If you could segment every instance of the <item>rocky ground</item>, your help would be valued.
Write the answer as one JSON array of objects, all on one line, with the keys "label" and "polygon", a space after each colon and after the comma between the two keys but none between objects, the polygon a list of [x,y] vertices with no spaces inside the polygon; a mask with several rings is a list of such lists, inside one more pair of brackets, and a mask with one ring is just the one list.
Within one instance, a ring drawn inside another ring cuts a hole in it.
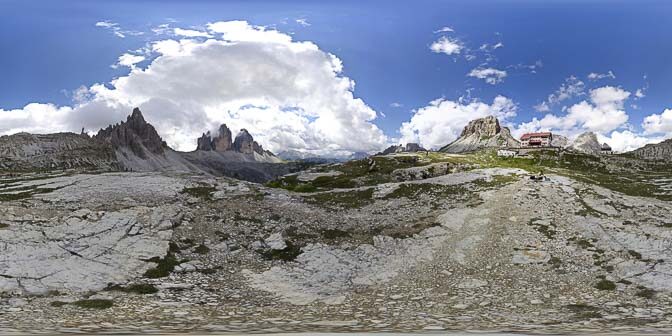
[{"label": "rocky ground", "polygon": [[230,179],[188,175],[149,173],[62,174],[5,176],[0,182],[0,330],[70,332],[232,331],[279,332],[312,331],[368,331],[507,330],[540,332],[652,330],[672,330],[672,209],[669,202],[653,197],[631,196],[575,178],[549,173],[543,181],[531,181],[526,169],[440,164],[383,170],[388,178],[360,176],[353,186],[344,178],[349,172],[334,165],[295,177],[312,186],[340,183],[340,188],[276,188]]}]

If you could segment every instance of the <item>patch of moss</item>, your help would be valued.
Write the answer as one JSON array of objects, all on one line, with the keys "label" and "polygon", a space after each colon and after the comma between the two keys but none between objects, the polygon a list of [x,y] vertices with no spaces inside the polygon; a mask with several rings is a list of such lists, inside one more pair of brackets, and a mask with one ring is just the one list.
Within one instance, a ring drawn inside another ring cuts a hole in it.
[{"label": "patch of moss", "polygon": [[656,293],[654,290],[647,288],[640,288],[635,294],[636,296],[648,299],[652,299],[654,298]]},{"label": "patch of moss", "polygon": [[301,246],[296,245],[290,241],[286,241],[286,248],[282,250],[272,250],[274,249],[261,250],[257,251],[262,255],[262,257],[268,260],[294,261],[301,253]]},{"label": "patch of moss", "polygon": [[261,224],[263,223],[263,220],[257,218],[244,216],[237,212],[236,212],[234,216],[234,220],[239,221],[245,221]]},{"label": "patch of moss", "polygon": [[393,199],[400,198],[417,199],[423,196],[429,196],[437,198],[456,197],[466,196],[470,194],[468,190],[462,186],[457,185],[451,186],[426,183],[402,183],[395,190],[383,197],[383,199]]},{"label": "patch of moss", "polygon": [[216,190],[216,188],[212,186],[199,186],[197,187],[185,187],[181,192],[182,194],[186,194],[191,196],[200,198],[208,200],[212,200],[212,195]]},{"label": "patch of moss", "polygon": [[210,248],[209,248],[204,244],[200,244],[194,249],[194,253],[201,254],[206,254],[210,252]]},{"label": "patch of moss", "polygon": [[598,289],[599,290],[605,290],[612,291],[616,289],[616,285],[614,282],[604,279],[603,279],[596,283],[594,287]]},{"label": "patch of moss", "polygon": [[598,310],[598,308],[593,306],[582,303],[578,303],[574,304],[571,304],[565,305],[565,308],[573,312],[578,313],[588,311],[593,311]]},{"label": "patch of moss", "polygon": [[166,277],[174,270],[175,266],[179,265],[180,263],[174,256],[170,251],[164,258],[153,258],[148,261],[157,263],[157,266],[146,271],[144,276],[148,278],[159,278]]},{"label": "patch of moss", "polygon": [[118,285],[109,286],[106,290],[116,291],[120,291],[128,293],[132,293],[136,294],[145,295],[157,293],[159,291],[154,285],[148,284],[132,284],[126,287]]},{"label": "patch of moss", "polygon": [[494,189],[514,182],[520,179],[515,175],[495,175],[488,179],[477,179],[471,183],[475,185],[481,189]]},{"label": "patch of moss", "polygon": [[57,190],[57,188],[36,188],[31,190],[15,193],[4,193],[0,194],[0,201],[13,201],[25,199],[29,198],[36,194],[48,193]]},{"label": "patch of moss", "polygon": [[542,234],[547,238],[550,239],[554,239],[557,233],[557,231],[550,225],[542,224],[538,222],[540,220],[537,218],[533,218],[529,221],[528,225],[532,226],[536,229],[535,230]]},{"label": "patch of moss", "polygon": [[4,223],[0,223],[0,229],[3,229],[9,227],[9,225]]},{"label": "patch of moss", "polygon": [[362,190],[356,190],[345,192],[326,192],[308,196],[304,198],[308,203],[325,206],[336,206],[344,208],[359,208],[373,203],[373,188]]},{"label": "patch of moss", "polygon": [[206,269],[202,269],[198,270],[199,273],[207,275],[215,274],[219,268],[208,268]]},{"label": "patch of moss", "polygon": [[639,260],[642,260],[642,256],[641,253],[638,252],[633,250],[628,250],[628,254],[633,257]]},{"label": "patch of moss", "polygon": [[293,188],[293,191],[298,192],[304,193],[308,193],[316,191],[318,189],[313,184],[309,183],[302,183]]},{"label": "patch of moss", "polygon": [[581,238],[583,239],[579,239],[576,241],[577,245],[585,249],[586,249],[594,247],[594,246],[590,240],[585,239]]},{"label": "patch of moss", "polygon": [[231,238],[230,234],[218,230],[214,232],[216,236],[217,235],[219,237],[220,241],[224,241],[229,239]]},{"label": "patch of moss", "polygon": [[59,301],[52,301],[50,304],[50,306],[55,307],[60,307],[64,306],[68,304],[67,302]]},{"label": "patch of moss", "polygon": [[326,239],[332,240],[342,238],[349,238],[352,236],[346,231],[345,231],[337,229],[326,229],[322,231],[322,237]]},{"label": "patch of moss", "polygon": [[549,264],[554,268],[558,268],[560,267],[562,263],[561,259],[555,256],[553,256],[549,259],[548,264]]},{"label": "patch of moss", "polygon": [[602,314],[598,312],[594,311],[587,311],[577,315],[578,318],[583,319],[587,319],[602,318]]},{"label": "patch of moss", "polygon": [[100,299],[89,299],[85,300],[81,300],[73,302],[72,305],[82,308],[89,309],[107,309],[112,307],[113,306],[113,302],[112,300]]}]

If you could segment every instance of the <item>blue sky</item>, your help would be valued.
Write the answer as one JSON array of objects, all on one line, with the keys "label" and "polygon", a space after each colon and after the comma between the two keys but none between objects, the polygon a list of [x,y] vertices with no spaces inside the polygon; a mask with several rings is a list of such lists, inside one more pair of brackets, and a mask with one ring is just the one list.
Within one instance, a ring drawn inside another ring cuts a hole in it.
[{"label": "blue sky", "polygon": [[[668,25],[672,14],[672,1],[96,1],[89,0],[0,0],[0,42],[4,52],[0,53],[0,65],[5,79],[0,82],[0,108],[6,114],[23,109],[29,103],[54,104],[56,107],[73,106],[73,91],[129,75],[129,67],[117,66],[119,55],[135,51],[163,38],[151,31],[166,23],[172,29],[181,28],[206,31],[208,23],[238,20],[290,35],[294,41],[311,41],[322,51],[337,56],[344,66],[341,75],[357,83],[351,92],[379,115],[370,122],[380,129],[387,139],[384,142],[414,138],[417,141],[437,143],[451,139],[423,136],[422,125],[404,135],[399,129],[414,113],[440,98],[467,106],[476,100],[492,108],[487,113],[497,114],[512,127],[521,131],[551,128],[571,135],[588,130],[599,132],[604,139],[613,140],[613,132],[626,132],[637,138],[632,144],[650,142],[669,135],[663,112],[672,107],[672,28]],[[541,121],[547,113],[562,118],[573,105],[585,101],[595,109],[602,108],[591,101],[591,90],[607,86],[629,93],[614,109],[626,112],[627,122],[598,127],[585,118],[569,126],[556,123],[528,124],[534,118]],[[538,107],[574,75],[573,83],[583,82],[582,91],[545,108]],[[467,76],[475,69],[492,69],[507,73],[490,85],[485,79]],[[442,38],[460,46],[460,52],[451,54],[431,51],[431,45]],[[515,112],[492,112],[493,101],[499,95],[515,104]],[[651,129],[643,129],[642,122],[650,115],[660,115]],[[143,69],[150,65],[153,55],[133,66]],[[614,75],[594,80],[588,78],[589,73]],[[107,22],[115,27],[102,27],[96,23]],[[454,31],[436,32],[446,26]],[[313,151],[319,144],[305,145]],[[436,112],[450,115],[451,109]],[[282,145],[275,137],[267,140]],[[339,149],[355,149],[344,144]]]}]

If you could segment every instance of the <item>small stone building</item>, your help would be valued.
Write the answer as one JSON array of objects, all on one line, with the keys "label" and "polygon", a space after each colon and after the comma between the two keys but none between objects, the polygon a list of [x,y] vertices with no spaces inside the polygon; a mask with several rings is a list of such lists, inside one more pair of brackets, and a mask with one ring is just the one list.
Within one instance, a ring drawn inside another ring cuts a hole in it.
[{"label": "small stone building", "polygon": [[518,152],[513,150],[507,149],[499,149],[497,152],[497,156],[502,157],[513,157],[517,156]]},{"label": "small stone building", "polygon": [[612,149],[607,143],[603,143],[601,147],[601,149],[600,153],[604,155],[608,155],[613,154],[613,150]]},{"label": "small stone building", "polygon": [[538,133],[528,133],[524,134],[521,138],[521,147],[550,147],[552,140],[552,132],[540,132]]}]

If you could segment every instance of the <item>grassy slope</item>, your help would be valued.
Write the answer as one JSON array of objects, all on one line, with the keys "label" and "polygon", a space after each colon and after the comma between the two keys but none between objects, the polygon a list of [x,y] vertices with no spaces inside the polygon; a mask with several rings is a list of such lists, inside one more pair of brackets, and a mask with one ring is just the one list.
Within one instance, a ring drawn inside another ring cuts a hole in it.
[{"label": "grassy slope", "polygon": [[371,170],[368,159],[352,161],[344,163],[320,166],[317,170],[323,172],[335,170],[343,173],[338,176],[324,176],[310,182],[301,182],[294,176],[284,177],[268,184],[272,187],[277,187],[300,192],[311,192],[325,190],[370,186],[393,181],[391,174],[395,169],[424,166],[434,163],[445,162],[476,165],[482,168],[502,167],[507,168],[519,168],[536,174],[541,172],[557,174],[600,186],[634,196],[653,197],[664,200],[672,200],[672,190],[666,190],[666,179],[672,179],[672,167],[666,164],[645,162],[624,156],[611,156],[599,157],[577,153],[545,151],[532,153],[532,158],[506,158],[498,157],[494,150],[485,150],[474,153],[459,155],[434,152],[427,154],[423,153],[402,155],[373,157],[376,166]]}]

